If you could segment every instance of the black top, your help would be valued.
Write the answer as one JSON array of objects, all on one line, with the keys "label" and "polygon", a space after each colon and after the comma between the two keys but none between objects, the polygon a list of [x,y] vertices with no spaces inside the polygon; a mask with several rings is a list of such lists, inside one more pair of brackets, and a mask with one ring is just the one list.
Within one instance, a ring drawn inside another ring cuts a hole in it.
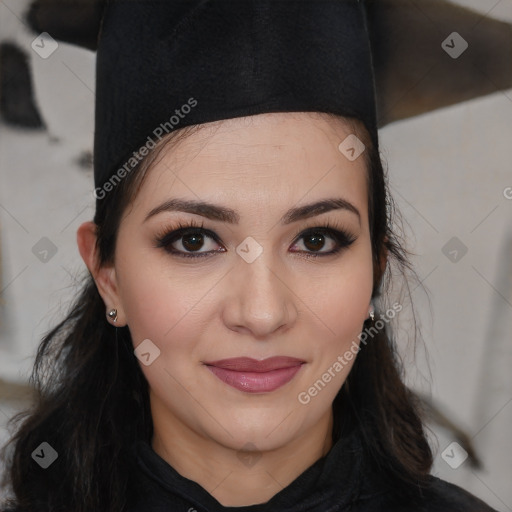
[{"label": "black top", "polygon": [[353,434],[336,442],[327,455],[319,459],[285,488],[280,491],[264,504],[236,507],[224,507],[199,484],[182,476],[152,449],[148,442],[140,441],[132,447],[134,466],[133,493],[126,512],[297,512],[339,512],[343,511],[362,512],[497,512],[469,493],[459,487],[432,476],[429,487],[415,498],[403,496],[403,488],[399,493],[398,488],[385,483],[378,473],[372,472],[363,455],[363,451],[357,435]]}]

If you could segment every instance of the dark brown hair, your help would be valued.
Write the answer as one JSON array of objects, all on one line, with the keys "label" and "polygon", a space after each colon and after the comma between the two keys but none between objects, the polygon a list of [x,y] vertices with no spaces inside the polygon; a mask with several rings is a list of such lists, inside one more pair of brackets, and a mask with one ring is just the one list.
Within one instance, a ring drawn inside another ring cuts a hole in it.
[{"label": "dark brown hair", "polygon": [[[105,306],[90,273],[86,272],[82,286],[67,316],[43,338],[38,348],[30,382],[35,391],[34,403],[28,410],[20,412],[9,421],[9,431],[15,426],[15,433],[3,449],[7,469],[2,484],[9,489],[10,499],[4,504],[17,512],[89,512],[95,510],[106,512],[122,512],[130,498],[128,447],[138,440],[152,441],[153,426],[149,403],[148,384],[135,357],[128,327],[114,327],[105,320]],[[407,488],[419,488],[426,480],[432,464],[432,455],[424,433],[414,397],[404,384],[390,327],[386,324],[359,353],[345,384],[333,402],[334,420],[333,440],[339,438],[347,428],[358,428],[369,459],[387,478]],[[388,271],[393,264],[404,276],[412,271],[406,252],[392,228],[394,208],[388,192],[385,174],[379,154],[363,125],[356,120],[346,120],[366,146],[365,157],[368,170],[368,197],[370,229],[374,262],[374,282],[373,297],[383,305],[391,275],[380,266],[382,254],[388,255]],[[101,264],[113,264],[115,255],[116,237],[123,214],[141,186],[146,173],[158,159],[163,148],[172,146],[192,132],[206,125],[183,128],[170,134],[102,200],[98,200],[94,220],[97,227],[97,247]],[[44,471],[31,459],[31,453],[44,440],[57,450],[59,458]]]}]

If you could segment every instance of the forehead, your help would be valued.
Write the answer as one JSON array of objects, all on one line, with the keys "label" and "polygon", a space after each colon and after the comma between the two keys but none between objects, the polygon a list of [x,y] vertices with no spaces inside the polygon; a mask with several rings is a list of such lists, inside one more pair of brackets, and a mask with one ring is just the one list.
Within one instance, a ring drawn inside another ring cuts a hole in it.
[{"label": "forehead", "polygon": [[253,212],[259,206],[262,212],[268,210],[270,204],[276,207],[276,214],[281,211],[280,207],[330,197],[342,197],[357,205],[363,217],[367,213],[367,170],[363,155],[352,162],[340,151],[339,146],[348,136],[354,133],[353,126],[340,118],[336,119],[316,113],[270,113],[206,124],[175,143],[171,140],[163,150],[161,155],[149,170],[133,206],[147,208],[162,200],[176,197],[207,200],[224,204],[241,211],[250,206]]}]

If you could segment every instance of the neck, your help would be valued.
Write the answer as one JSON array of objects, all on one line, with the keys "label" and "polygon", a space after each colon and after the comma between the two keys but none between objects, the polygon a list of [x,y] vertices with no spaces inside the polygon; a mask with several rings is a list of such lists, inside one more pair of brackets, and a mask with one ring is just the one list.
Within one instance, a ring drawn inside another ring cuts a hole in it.
[{"label": "neck", "polygon": [[185,426],[174,416],[167,414],[164,419],[154,424],[154,434],[151,442],[153,450],[177,471],[182,476],[198,483],[224,507],[237,507],[265,503],[291,483],[302,473],[319,459],[327,454],[332,446],[332,409],[308,431],[299,437],[290,440],[287,444],[274,449],[260,452],[243,452],[218,443],[210,437],[203,436]]}]

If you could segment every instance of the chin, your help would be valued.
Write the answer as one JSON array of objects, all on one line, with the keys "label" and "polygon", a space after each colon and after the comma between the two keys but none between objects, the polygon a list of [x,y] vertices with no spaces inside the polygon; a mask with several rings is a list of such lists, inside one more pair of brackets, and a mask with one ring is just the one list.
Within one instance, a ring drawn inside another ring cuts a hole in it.
[{"label": "chin", "polygon": [[[237,418],[225,416],[221,426],[208,417],[207,435],[218,443],[234,450],[239,450],[248,445],[254,445],[253,449],[260,451],[270,451],[281,447],[287,444],[300,435],[302,423],[296,414],[287,413],[281,416],[270,412],[262,416],[261,412],[255,410],[253,414],[244,415],[240,413]],[[211,430],[215,423],[215,431]]]}]

